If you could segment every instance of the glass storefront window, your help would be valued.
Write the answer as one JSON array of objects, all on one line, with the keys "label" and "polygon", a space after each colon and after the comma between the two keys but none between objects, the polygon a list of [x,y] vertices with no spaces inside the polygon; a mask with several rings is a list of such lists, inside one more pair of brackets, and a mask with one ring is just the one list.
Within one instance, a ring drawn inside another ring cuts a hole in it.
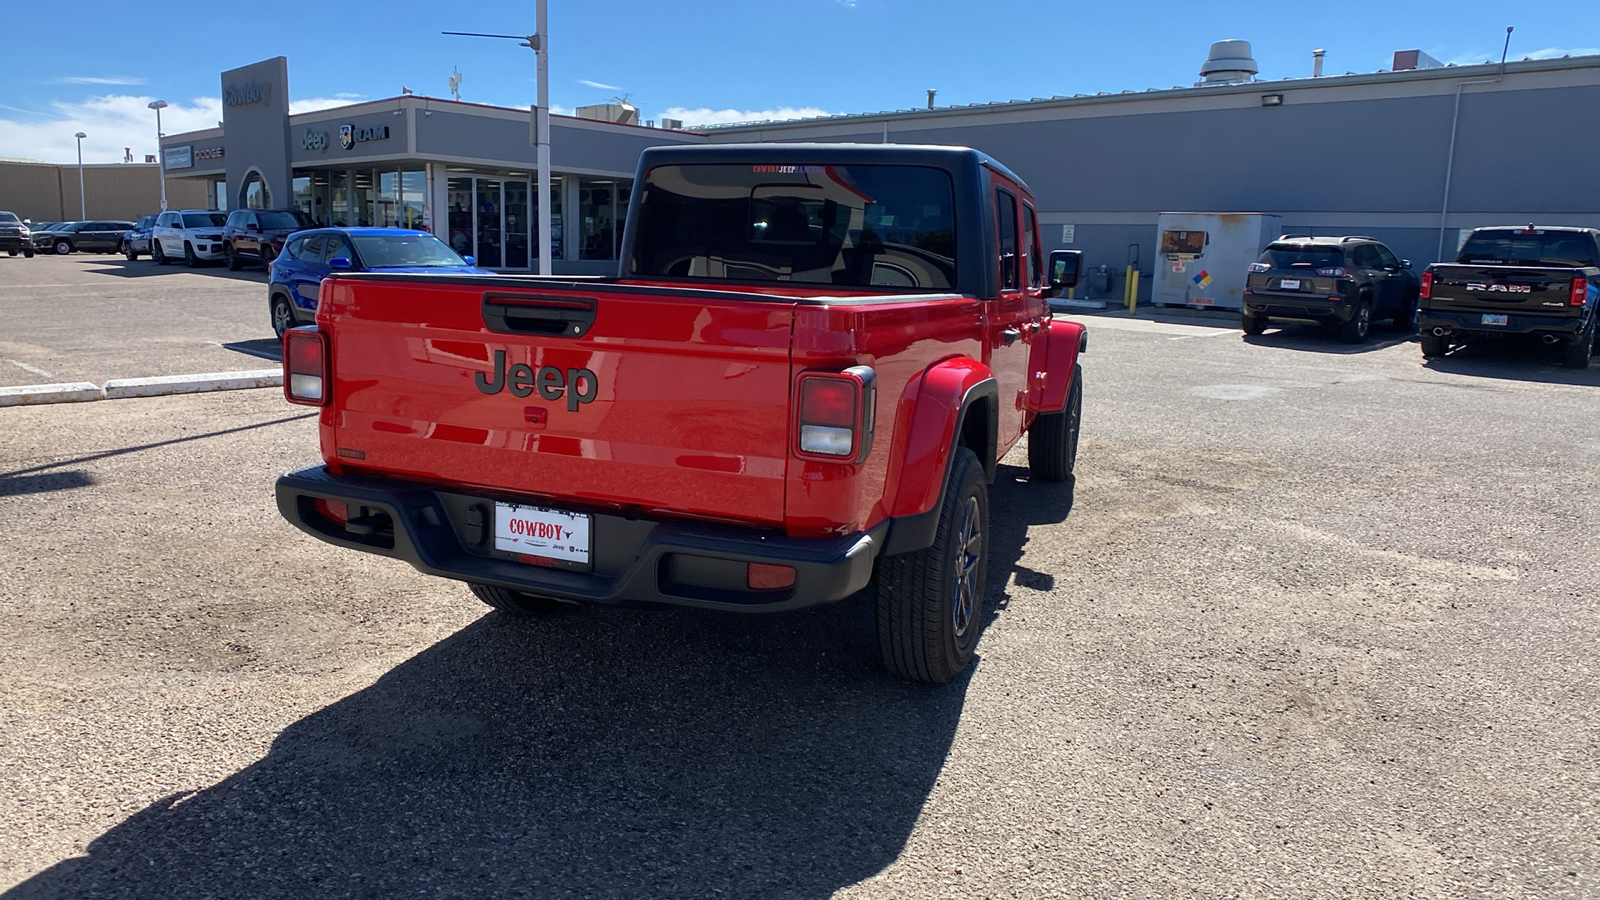
[{"label": "glass storefront window", "polygon": [[401,209],[399,215],[401,227],[420,229],[425,227],[425,212],[427,208],[426,187],[426,173],[420,170],[399,172],[401,193]]},{"label": "glass storefront window", "polygon": [[447,180],[448,228],[447,242],[459,255],[473,255],[474,235],[473,194],[473,179],[466,177],[452,177]]},{"label": "glass storefront window", "polygon": [[620,210],[625,213],[628,184],[614,179],[579,178],[578,221],[581,259],[616,259],[620,219],[618,201],[621,200]]},{"label": "glass storefront window", "polygon": [[476,178],[477,224],[476,256],[478,266],[493,268],[503,267],[503,236],[502,221],[503,203],[501,193],[501,183],[497,180]]},{"label": "glass storefront window", "polygon": [[365,227],[369,227],[378,223],[375,218],[376,208],[376,183],[375,174],[372,169],[358,169],[353,172],[351,213],[352,217],[348,224]]},{"label": "glass storefront window", "polygon": [[529,264],[529,226],[532,220],[529,208],[531,193],[528,181],[519,179],[504,181],[505,235],[505,254],[503,266],[507,268],[527,268]]},{"label": "glass storefront window", "polygon": [[228,189],[226,180],[219,180],[214,183],[211,200],[213,208],[225,211],[230,209],[228,201]]},{"label": "glass storefront window", "polygon": [[328,224],[337,227],[342,227],[354,224],[354,219],[351,204],[350,172],[343,170],[329,171],[329,181]]},{"label": "glass storefront window", "polygon": [[377,190],[374,203],[376,207],[373,217],[373,223],[383,227],[401,227],[399,212],[400,204],[399,172],[379,172],[377,180]]},{"label": "glass storefront window", "polygon": [[312,178],[307,175],[297,175],[291,179],[291,208],[297,209],[311,217],[315,218],[315,213],[313,209]]},{"label": "glass storefront window", "polygon": [[244,184],[241,190],[241,207],[248,209],[266,209],[272,206],[270,192],[262,176],[256,172],[251,172],[246,176]]}]

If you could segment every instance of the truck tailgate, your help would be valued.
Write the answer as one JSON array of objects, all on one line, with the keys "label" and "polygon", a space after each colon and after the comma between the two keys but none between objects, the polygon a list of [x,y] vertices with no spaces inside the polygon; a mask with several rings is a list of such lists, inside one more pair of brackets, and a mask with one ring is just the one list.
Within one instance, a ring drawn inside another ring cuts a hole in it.
[{"label": "truck tailgate", "polygon": [[1568,268],[1549,268],[1464,264],[1438,264],[1430,268],[1433,278],[1430,299],[1423,301],[1423,308],[1490,313],[1506,313],[1522,315],[1581,316],[1584,309],[1570,305],[1575,270]]},{"label": "truck tailgate", "polygon": [[583,505],[782,526],[789,430],[790,350],[794,303],[777,298],[721,292],[494,277],[354,276],[326,281],[316,321],[331,337],[332,410],[324,419],[323,454],[351,468]]}]

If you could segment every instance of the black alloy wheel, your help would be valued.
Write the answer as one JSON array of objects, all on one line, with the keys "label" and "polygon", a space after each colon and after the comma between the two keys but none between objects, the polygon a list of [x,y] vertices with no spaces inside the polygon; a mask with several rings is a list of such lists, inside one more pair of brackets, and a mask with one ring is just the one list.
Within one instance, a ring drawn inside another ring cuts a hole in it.
[{"label": "black alloy wheel", "polygon": [[233,245],[230,243],[224,245],[224,255],[227,268],[231,271],[239,271],[242,266]]},{"label": "black alloy wheel", "polygon": [[296,321],[288,298],[280,294],[273,297],[270,312],[272,327],[280,342],[287,330],[296,326]]},{"label": "black alloy wheel", "polygon": [[1366,341],[1370,332],[1372,313],[1372,306],[1370,297],[1363,296],[1358,301],[1357,306],[1349,321],[1343,324],[1340,329],[1340,336],[1345,342],[1353,344],[1360,344]]}]

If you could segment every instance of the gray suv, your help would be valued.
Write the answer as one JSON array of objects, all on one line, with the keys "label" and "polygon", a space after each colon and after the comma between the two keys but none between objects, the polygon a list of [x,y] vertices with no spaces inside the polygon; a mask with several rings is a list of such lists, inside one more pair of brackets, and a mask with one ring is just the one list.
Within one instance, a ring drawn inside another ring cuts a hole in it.
[{"label": "gray suv", "polygon": [[1420,283],[1408,260],[1398,259],[1383,243],[1366,236],[1325,237],[1286,235],[1271,243],[1249,268],[1241,309],[1241,327],[1246,335],[1261,335],[1271,319],[1293,319],[1315,321],[1337,330],[1341,338],[1352,344],[1366,341],[1372,321],[1389,319],[1398,330],[1415,330]]},{"label": "gray suv", "polygon": [[20,253],[29,258],[33,257],[34,253],[29,226],[11,211],[0,211],[0,248],[11,256],[15,256]]}]

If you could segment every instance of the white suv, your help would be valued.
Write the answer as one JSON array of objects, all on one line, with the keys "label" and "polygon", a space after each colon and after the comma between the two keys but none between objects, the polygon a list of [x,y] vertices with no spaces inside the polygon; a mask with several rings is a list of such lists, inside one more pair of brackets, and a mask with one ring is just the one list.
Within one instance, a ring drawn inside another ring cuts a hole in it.
[{"label": "white suv", "polygon": [[160,266],[183,259],[190,267],[197,267],[203,261],[223,261],[222,230],[227,218],[227,213],[211,210],[180,210],[161,213],[158,217],[151,236],[151,256]]}]

